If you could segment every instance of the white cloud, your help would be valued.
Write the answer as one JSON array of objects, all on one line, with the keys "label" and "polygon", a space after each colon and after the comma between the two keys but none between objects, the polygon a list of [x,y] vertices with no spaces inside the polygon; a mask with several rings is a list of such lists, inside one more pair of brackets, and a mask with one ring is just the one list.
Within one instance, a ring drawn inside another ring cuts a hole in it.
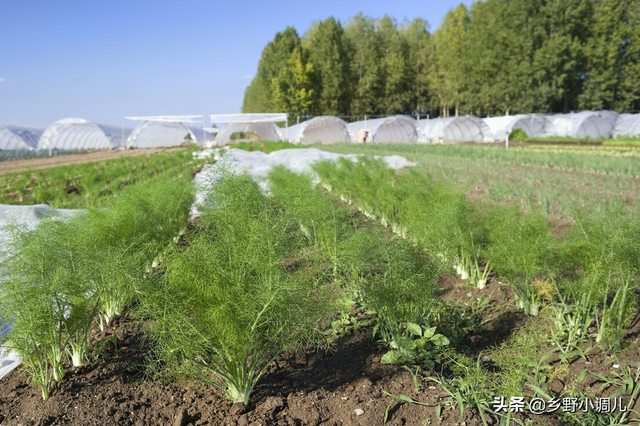
[{"label": "white cloud", "polygon": [[244,75],[239,78],[245,80],[249,80],[253,79],[254,76],[249,74],[245,75]]},{"label": "white cloud", "polygon": [[0,83],[2,83],[6,81],[4,78],[0,77]]}]

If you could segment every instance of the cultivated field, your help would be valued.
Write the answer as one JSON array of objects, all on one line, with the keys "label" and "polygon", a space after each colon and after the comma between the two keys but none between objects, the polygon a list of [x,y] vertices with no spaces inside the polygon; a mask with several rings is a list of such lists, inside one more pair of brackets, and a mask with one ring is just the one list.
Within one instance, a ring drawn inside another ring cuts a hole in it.
[{"label": "cultivated field", "polygon": [[[123,424],[228,425],[407,424],[596,425],[635,424],[640,416],[640,363],[638,297],[640,262],[640,154],[635,148],[591,147],[530,147],[505,150],[495,146],[459,145],[340,145],[317,147],[335,152],[402,156],[417,163],[416,167],[394,171],[372,157],[315,164],[319,182],[279,166],[269,173],[269,195],[246,175],[237,176],[222,167],[208,200],[210,206],[197,220],[187,220],[195,196],[191,177],[204,161],[192,161],[190,151],[139,158],[132,162],[85,164],[80,171],[54,167],[35,176],[9,175],[2,178],[3,203],[52,202],[57,206],[87,209],[68,220],[44,219],[34,231],[14,230],[13,252],[0,291],[0,317],[11,318],[13,328],[5,342],[22,356],[23,367],[0,380],[0,423],[8,424]],[[287,143],[240,145],[247,150],[290,148]],[[73,173],[79,176],[67,191]]]}]

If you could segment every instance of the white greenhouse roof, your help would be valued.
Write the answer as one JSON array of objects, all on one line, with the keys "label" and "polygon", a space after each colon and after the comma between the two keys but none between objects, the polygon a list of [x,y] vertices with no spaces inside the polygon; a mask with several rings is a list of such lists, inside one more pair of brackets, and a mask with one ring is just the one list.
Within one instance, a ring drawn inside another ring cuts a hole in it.
[{"label": "white greenhouse roof", "polygon": [[131,132],[126,145],[129,148],[151,148],[179,146],[188,140],[187,135],[194,142],[201,145],[207,140],[211,139],[210,133],[200,128],[195,127],[183,122],[159,121],[145,121],[140,124]]},{"label": "white greenhouse roof", "polygon": [[124,117],[128,120],[139,121],[165,122],[172,123],[202,123],[204,116],[202,115],[173,115],[169,116],[134,116]]},{"label": "white greenhouse roof", "polygon": [[618,118],[614,127],[613,133],[613,137],[617,138],[626,137],[636,137],[640,136],[640,114],[621,114]]},{"label": "white greenhouse roof", "polygon": [[39,128],[11,125],[6,125],[0,124],[0,150],[20,150],[24,149],[29,150],[33,150],[37,148],[39,138],[42,134],[44,129]]},{"label": "white greenhouse roof", "polygon": [[213,123],[225,124],[226,123],[268,123],[287,122],[287,113],[249,113],[247,114],[219,114],[210,116],[210,121]]},{"label": "white greenhouse roof", "polygon": [[330,116],[319,116],[281,130],[284,140],[294,143],[307,145],[316,143],[327,144],[342,142],[352,142],[351,136],[345,121],[339,118]]},{"label": "white greenhouse roof", "polygon": [[418,122],[411,117],[404,115],[396,115],[382,118],[360,121],[348,124],[348,128],[355,142],[364,143],[410,143],[418,141]]},{"label": "white greenhouse roof", "polygon": [[68,118],[57,121],[46,128],[43,132],[38,143],[38,149],[88,150],[113,149],[122,147],[132,129],[100,124],[97,124],[87,120],[78,118]]},{"label": "white greenhouse roof", "polygon": [[461,116],[423,120],[418,122],[422,129],[422,136],[425,142],[435,143],[438,142],[493,142],[495,139],[488,125],[481,119],[475,116],[468,115],[466,116]]},{"label": "white greenhouse roof", "polygon": [[225,125],[219,130],[215,140],[215,145],[220,146],[229,144],[231,140],[232,135],[237,132],[251,132],[255,133],[264,141],[277,141],[281,139],[278,129],[273,122],[256,122],[252,123],[229,123]]},{"label": "white greenhouse roof", "polygon": [[494,141],[504,141],[509,134],[515,129],[520,129],[526,132],[528,136],[535,137],[545,137],[548,132],[552,132],[552,125],[551,121],[541,114],[517,114],[519,115],[491,117],[482,119],[489,127],[494,137]]},{"label": "white greenhouse roof", "polygon": [[548,136],[583,138],[587,137],[594,138],[609,138],[613,133],[614,128],[618,116],[615,112],[609,111],[583,111],[583,112],[564,114],[558,114],[550,115],[549,118],[553,124],[552,131]]}]

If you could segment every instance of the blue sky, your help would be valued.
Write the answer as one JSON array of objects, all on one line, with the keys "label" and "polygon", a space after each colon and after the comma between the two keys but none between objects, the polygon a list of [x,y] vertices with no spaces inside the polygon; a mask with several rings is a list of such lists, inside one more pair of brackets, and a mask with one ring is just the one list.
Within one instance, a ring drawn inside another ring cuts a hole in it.
[{"label": "blue sky", "polygon": [[460,0],[385,1],[371,0],[260,1],[246,0],[239,1],[85,0],[68,1],[48,0],[0,0],[0,123],[30,125],[43,127],[61,118],[80,117],[106,124],[121,125],[123,117],[129,115],[178,115],[240,112],[245,89],[255,74],[262,50],[277,32],[293,25],[301,36],[313,22],[333,16],[343,22],[360,12],[375,18],[388,14],[399,21],[421,17],[429,21],[431,32],[437,27],[448,10],[458,5]]}]

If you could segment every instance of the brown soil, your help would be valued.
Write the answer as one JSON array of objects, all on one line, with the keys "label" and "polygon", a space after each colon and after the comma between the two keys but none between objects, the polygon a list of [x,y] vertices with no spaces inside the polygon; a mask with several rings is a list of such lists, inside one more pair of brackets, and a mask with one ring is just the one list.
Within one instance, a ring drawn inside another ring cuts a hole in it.
[{"label": "brown soil", "polygon": [[[457,410],[443,410],[441,418],[437,419],[435,405],[444,402],[443,390],[426,382],[420,394],[415,392],[411,373],[396,366],[379,364],[384,351],[373,339],[370,326],[359,328],[338,340],[336,350],[330,353],[309,351],[282,357],[275,362],[254,391],[251,405],[245,409],[240,405],[234,405],[213,388],[197,382],[183,382],[167,385],[145,379],[142,372],[152,346],[146,339],[142,324],[132,319],[125,318],[104,332],[94,331],[92,361],[80,368],[69,368],[63,381],[54,385],[49,400],[43,401],[37,388],[29,384],[25,372],[14,371],[0,381],[0,425],[8,425],[246,425],[382,425],[386,410],[389,405],[389,425],[419,425],[428,424],[478,426],[483,424],[476,412],[467,408],[461,419]],[[495,279],[482,291],[465,287],[452,275],[441,279],[442,295],[445,299],[461,302],[468,300],[467,292],[474,297],[490,294],[491,308],[486,311],[487,324],[482,334],[472,337],[470,348],[474,353],[501,343],[527,320],[510,306],[510,293]],[[611,372],[611,358],[599,349],[595,349],[584,359],[578,358],[571,363],[569,374],[548,384],[551,392],[560,392],[586,368],[599,374]],[[621,369],[640,361],[638,338],[640,323],[638,318],[627,333],[628,347],[620,357]],[[536,425],[561,425],[557,418],[545,416],[529,417]],[[428,406],[392,400],[385,392],[395,395],[405,395]],[[583,386],[600,386],[594,375],[588,375]],[[614,391],[605,390],[604,396]]]},{"label": "brown soil", "polygon": [[65,155],[60,155],[51,157],[23,159],[4,161],[0,162],[0,176],[10,173],[26,170],[35,170],[44,169],[71,164],[106,160],[123,156],[135,156],[165,152],[175,151],[185,149],[185,147],[177,147],[173,148],[138,149],[130,150],[117,150],[119,151],[108,150],[81,152]]},{"label": "brown soil", "polygon": [[[339,340],[335,353],[299,353],[277,360],[255,390],[251,405],[247,409],[233,404],[217,391],[200,383],[184,382],[164,387],[156,382],[144,381],[141,371],[150,348],[136,322],[125,321],[116,329],[110,329],[98,336],[105,351],[98,359],[78,369],[70,369],[63,381],[54,385],[49,401],[43,401],[38,389],[28,384],[24,373],[15,370],[0,382],[0,420],[2,425],[278,425],[369,425],[382,424],[386,408],[392,399],[383,393],[402,394],[435,405],[437,399],[435,387],[415,395],[410,373],[395,366],[379,364],[383,350],[374,343],[370,328],[360,329]],[[436,421],[434,408],[404,403],[392,404],[390,425],[420,425],[426,418]],[[457,413],[446,412],[443,417],[445,424],[457,424]],[[467,425],[480,424],[468,413],[466,419]],[[111,342],[113,336],[117,337],[117,350]]]}]

